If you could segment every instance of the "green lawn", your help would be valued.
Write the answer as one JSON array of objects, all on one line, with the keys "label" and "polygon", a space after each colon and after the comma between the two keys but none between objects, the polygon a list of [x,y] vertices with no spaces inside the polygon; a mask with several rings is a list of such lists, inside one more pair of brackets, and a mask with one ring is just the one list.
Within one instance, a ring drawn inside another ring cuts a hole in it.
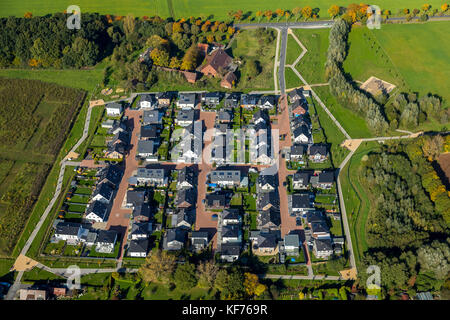
[{"label": "green lawn", "polygon": [[[12,78],[27,79],[40,80],[42,81],[56,83],[63,86],[83,89],[88,90],[92,90],[101,82],[103,75],[103,69],[96,68],[89,70],[78,70],[74,69],[64,70],[40,69],[36,70],[26,69],[0,69],[0,77]],[[1,9],[0,12],[4,12]]]},{"label": "green lawn", "polygon": [[288,65],[292,65],[296,60],[301,53],[302,49],[292,35],[289,34],[288,37],[287,41],[286,60],[286,64]]},{"label": "green lawn", "polygon": [[290,67],[286,67],[285,70],[285,74],[286,88],[289,89],[298,87],[303,85],[303,83],[300,79]]},{"label": "green lawn", "polygon": [[13,273],[8,272],[14,263],[14,259],[0,259],[0,282],[3,281],[8,281],[12,280],[12,277]]},{"label": "green lawn", "polygon": [[[120,15],[125,15],[131,13],[137,16],[149,16],[158,15],[162,17],[173,16],[177,18],[193,16],[201,16],[206,18],[221,19],[229,19],[228,14],[229,11],[243,10],[244,14],[251,12],[253,18],[257,10],[270,10],[274,11],[278,8],[286,9],[290,10],[297,6],[303,7],[309,5],[314,8],[320,8],[319,15],[328,17],[327,10],[333,4],[345,6],[353,2],[349,0],[341,0],[333,1],[327,0],[305,1],[300,2],[293,0],[280,0],[275,2],[271,0],[230,0],[226,1],[220,0],[173,0],[169,1],[163,0],[142,1],[138,0],[112,0],[108,1],[102,0],[93,1],[83,0],[78,0],[77,4],[80,8],[82,12],[96,12]],[[26,0],[19,2],[12,0],[3,0],[0,7],[1,16],[17,15],[22,16],[26,11],[30,11],[35,15],[41,15],[56,12],[63,12],[72,2],[68,0],[58,0],[49,2],[41,3],[35,0]],[[405,7],[410,8],[419,8],[425,3],[420,0],[400,0],[393,2],[389,0],[378,0],[377,3],[382,9],[389,9],[395,13],[400,9]],[[439,8],[443,1],[441,0],[431,0],[426,2],[430,4],[435,8]],[[281,22],[285,21],[283,17]]]},{"label": "green lawn", "polygon": [[432,22],[422,24],[401,24],[383,25],[381,29],[372,31],[366,28],[356,28],[352,30],[349,37],[350,45],[349,55],[344,64],[345,71],[350,73],[355,80],[364,81],[373,75],[401,87],[405,87],[422,95],[430,93],[437,94],[446,99],[446,106],[450,103],[450,92],[448,88],[448,80],[450,76],[450,69],[447,64],[450,59],[450,39],[447,34],[450,27],[450,21]]},{"label": "green lawn", "polygon": [[[293,29],[294,33],[306,48],[308,50],[296,66],[296,68],[309,84],[321,83],[325,83],[325,65],[328,47],[329,29]],[[301,49],[296,42],[297,46],[301,53]]]},{"label": "green lawn", "polygon": [[[353,138],[367,138],[373,136],[369,130],[367,126],[366,122],[364,118],[356,114],[352,111],[342,106],[330,92],[328,85],[323,87],[317,87],[313,89],[319,97],[333,115],[349,135]],[[317,108],[321,108],[318,104]]]}]

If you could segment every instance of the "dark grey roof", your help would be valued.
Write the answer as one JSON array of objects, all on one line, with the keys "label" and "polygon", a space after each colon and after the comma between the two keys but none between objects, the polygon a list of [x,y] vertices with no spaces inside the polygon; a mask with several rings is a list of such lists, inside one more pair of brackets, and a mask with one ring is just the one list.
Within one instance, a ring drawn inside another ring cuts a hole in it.
[{"label": "dark grey roof", "polygon": [[318,144],[314,144],[310,146],[309,150],[309,154],[312,155],[321,154],[319,155],[326,156],[327,154],[327,147],[324,145]]},{"label": "dark grey roof", "polygon": [[315,223],[324,221],[324,218],[321,212],[319,211],[310,211],[306,213],[306,219],[308,223]]},{"label": "dark grey roof", "polygon": [[178,171],[177,182],[178,183],[188,182],[189,184],[194,185],[195,173],[195,171],[190,167],[184,167]]},{"label": "dark grey roof", "polygon": [[153,155],[155,152],[155,144],[153,140],[139,140],[138,142],[137,153],[140,154],[148,154],[146,153]]},{"label": "dark grey roof", "polygon": [[299,247],[300,246],[300,242],[299,235],[297,234],[286,234],[284,238],[284,245],[287,246],[295,246]]},{"label": "dark grey roof", "polygon": [[270,204],[271,206],[275,208],[279,208],[280,201],[279,196],[277,190],[269,192],[264,193],[260,193],[258,196],[258,209],[261,210],[265,207]]},{"label": "dark grey roof", "polygon": [[320,221],[322,222],[315,222],[311,223],[311,231],[314,233],[323,233],[321,232],[328,233],[329,231],[329,229],[327,225],[324,221]]},{"label": "dark grey roof", "polygon": [[222,226],[222,237],[235,238],[236,238],[239,236],[240,226],[238,225],[224,225],[226,226]]},{"label": "dark grey roof", "polygon": [[117,237],[117,232],[116,232],[112,230],[100,230],[98,231],[97,242],[104,243],[108,243],[112,244],[116,241]]},{"label": "dark grey roof", "polygon": [[233,115],[230,111],[226,110],[227,111],[220,111],[218,114],[218,120],[221,121],[231,121],[233,116]]},{"label": "dark grey roof", "polygon": [[194,189],[192,188],[188,189],[178,190],[175,201],[176,205],[180,205],[186,202],[191,205],[195,204],[196,198],[196,194]]},{"label": "dark grey roof", "polygon": [[259,217],[258,218],[260,221],[260,225],[263,227],[269,224],[273,224],[275,227],[279,227],[281,224],[281,220],[280,211],[277,209],[273,207],[269,208],[271,209],[260,211]]},{"label": "dark grey roof", "polygon": [[127,203],[131,203],[134,205],[139,205],[143,203],[145,201],[146,191],[140,190],[128,190],[127,193]]},{"label": "dark grey roof", "polygon": [[222,219],[225,220],[234,220],[239,219],[240,215],[239,216],[239,211],[235,209],[226,209],[222,211]]},{"label": "dark grey roof", "polygon": [[193,104],[195,103],[195,99],[196,97],[195,93],[179,93],[179,103],[186,104]]},{"label": "dark grey roof", "polygon": [[263,185],[268,184],[275,188],[277,185],[277,176],[272,174],[260,174],[258,177],[258,184],[262,186]]},{"label": "dark grey roof", "polygon": [[105,167],[104,167],[98,170],[96,175],[99,179],[100,181],[105,179],[109,181],[115,185],[119,183],[121,179],[122,175],[122,170],[116,165],[109,165]]},{"label": "dark grey roof", "polygon": [[98,216],[104,218],[107,208],[102,202],[98,201],[95,201],[90,204],[88,210],[87,208],[86,215],[87,215],[91,213],[95,213]]},{"label": "dark grey roof", "polygon": [[275,105],[275,100],[274,96],[270,95],[264,95],[266,96],[262,96],[259,101],[259,105],[263,105],[267,103],[268,103],[273,106]]},{"label": "dark grey roof", "polygon": [[276,234],[272,233],[260,233],[257,238],[257,247],[262,248],[275,248],[277,245],[278,241]]},{"label": "dark grey roof", "polygon": [[293,181],[301,183],[304,185],[308,185],[309,184],[309,180],[311,175],[311,173],[307,171],[299,171],[293,175]]},{"label": "dark grey roof", "polygon": [[295,138],[303,134],[308,138],[311,136],[309,128],[307,125],[304,124],[295,128],[293,132]]},{"label": "dark grey roof", "polygon": [[95,195],[100,195],[105,198],[109,200],[111,198],[113,191],[113,190],[109,184],[105,182],[103,182],[96,186],[96,188],[94,192],[93,193],[93,197],[97,196]]},{"label": "dark grey roof", "polygon": [[221,255],[232,255],[232,256],[241,254],[240,253],[240,245],[238,244],[231,244],[227,243],[221,245]]},{"label": "dark grey roof", "polygon": [[158,110],[144,110],[143,115],[143,120],[144,124],[160,124],[162,121],[162,113]]},{"label": "dark grey roof", "polygon": [[162,179],[165,177],[165,173],[164,169],[138,168],[137,171],[136,177],[143,178],[149,178]]},{"label": "dark grey roof", "polygon": [[289,98],[292,99],[296,99],[303,98],[302,90],[301,90],[297,88],[293,90],[288,93]]},{"label": "dark grey roof", "polygon": [[205,93],[205,99],[211,99],[209,98],[219,99],[220,97],[220,92],[209,92]]},{"label": "dark grey roof", "polygon": [[258,100],[258,96],[257,95],[249,94],[243,94],[241,97],[241,104],[244,105],[256,105]]},{"label": "dark grey roof", "polygon": [[313,208],[313,206],[310,199],[310,195],[308,194],[293,194],[292,197],[292,208]]},{"label": "dark grey roof", "polygon": [[209,239],[209,235],[208,232],[200,231],[193,231],[191,234],[191,239],[198,238],[204,238]]},{"label": "dark grey roof", "polygon": [[157,99],[170,99],[171,97],[170,93],[168,92],[159,92],[157,95]]},{"label": "dark grey roof", "polygon": [[253,121],[256,122],[256,120],[260,119],[261,117],[267,124],[269,121],[269,116],[267,110],[263,109],[258,109],[253,115]]},{"label": "dark grey roof", "polygon": [[314,239],[315,244],[317,251],[332,251],[332,244],[331,239]]},{"label": "dark grey roof", "polygon": [[334,181],[334,172],[332,171],[324,171],[319,174],[319,183],[333,183]]},{"label": "dark grey roof", "polygon": [[156,98],[154,94],[143,94],[140,96],[140,100],[141,102],[144,101],[148,101],[152,103],[155,103],[156,102]]},{"label": "dark grey roof", "polygon": [[127,145],[129,142],[129,136],[127,132],[125,131],[118,131],[114,136],[112,141],[110,142],[113,144],[118,141],[120,140],[123,143]]},{"label": "dark grey roof", "polygon": [[137,222],[133,223],[131,229],[130,234],[135,235],[147,235],[151,232],[150,229],[150,224],[146,222],[140,223],[135,223]]},{"label": "dark grey roof", "polygon": [[214,183],[225,181],[229,181],[240,182],[241,180],[241,174],[240,170],[215,170],[210,173],[210,180],[213,184]]},{"label": "dark grey roof", "polygon": [[209,207],[217,206],[222,207],[223,207],[227,206],[229,202],[228,199],[227,195],[223,193],[215,193],[213,194],[207,194],[206,197],[206,202]]},{"label": "dark grey roof", "polygon": [[122,109],[122,105],[119,103],[115,102],[111,102],[111,103],[106,104],[106,108],[118,109]]},{"label": "dark grey roof", "polygon": [[179,228],[176,228],[172,229],[167,229],[166,234],[167,243],[174,241],[178,241],[184,243],[186,239],[186,236],[187,234],[185,230]]},{"label": "dark grey roof", "polygon": [[148,125],[144,126],[141,126],[140,135],[141,138],[149,138],[151,139],[159,137],[158,133],[158,129],[157,125]]},{"label": "dark grey roof", "polygon": [[131,240],[129,245],[128,250],[130,252],[143,253],[147,253],[149,243],[148,239],[140,239],[138,240]]},{"label": "dark grey roof", "polygon": [[195,222],[195,213],[193,210],[185,209],[180,209],[179,211],[178,209],[176,216],[177,220],[177,224],[179,224],[183,222],[183,221],[191,225]]},{"label": "dark grey roof", "polygon": [[305,154],[306,148],[306,146],[301,144],[295,144],[291,146],[290,153],[292,155],[301,155]]},{"label": "dark grey roof", "polygon": [[150,204],[138,204],[140,205],[136,205],[133,210],[133,216],[134,218],[139,217],[145,217],[149,219],[151,215],[151,209],[149,205]]},{"label": "dark grey roof", "polygon": [[56,226],[56,234],[67,235],[78,235],[80,228],[82,227],[81,224],[77,223],[65,222],[59,222]]},{"label": "dark grey roof", "polygon": [[179,110],[177,116],[177,121],[188,121],[193,122],[195,117],[195,111],[194,109],[182,110]]}]

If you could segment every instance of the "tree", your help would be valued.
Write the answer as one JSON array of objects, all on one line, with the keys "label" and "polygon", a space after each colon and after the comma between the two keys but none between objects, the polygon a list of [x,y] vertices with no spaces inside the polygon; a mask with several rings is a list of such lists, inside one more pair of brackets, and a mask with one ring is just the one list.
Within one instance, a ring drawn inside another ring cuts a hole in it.
[{"label": "tree", "polygon": [[133,15],[130,14],[126,16],[123,21],[123,26],[124,32],[127,38],[134,32],[136,23],[135,18]]},{"label": "tree", "polygon": [[172,33],[180,33],[184,31],[184,30],[181,23],[179,22],[174,22],[172,26]]},{"label": "tree", "polygon": [[[24,15],[24,17],[30,19],[28,18],[32,18],[32,13],[30,12],[26,12]],[[444,9],[443,11],[445,11]]]},{"label": "tree", "polygon": [[437,135],[433,137],[426,136],[423,143],[422,148],[425,157],[427,157],[429,161],[433,161],[438,159],[439,155],[442,153],[444,144],[444,140],[441,135]]},{"label": "tree", "polygon": [[184,70],[193,70],[197,67],[197,63],[199,55],[199,53],[197,45],[193,44],[186,52],[182,60],[181,69]]},{"label": "tree", "polygon": [[198,272],[199,279],[198,280],[198,286],[204,288],[211,288],[214,286],[214,282],[216,278],[219,268],[213,261],[206,261],[200,263],[197,268]]},{"label": "tree", "polygon": [[264,14],[268,21],[270,21],[272,18],[273,14],[271,10],[266,10]]},{"label": "tree", "polygon": [[296,8],[292,9],[292,13],[295,17],[296,21],[298,21],[299,16],[300,18],[302,8],[300,7],[294,7]]},{"label": "tree", "polygon": [[425,272],[429,271],[433,273],[437,279],[445,279],[450,271],[450,254],[449,239],[446,244],[446,242],[440,242],[436,240],[429,245],[424,246],[418,249],[417,253],[418,261],[421,267],[421,271]]},{"label": "tree", "polygon": [[252,297],[256,295],[257,296],[259,296],[267,290],[267,287],[259,282],[258,276],[255,274],[250,273],[246,272],[244,275],[244,287],[246,292],[248,296]]},{"label": "tree", "polygon": [[328,10],[328,12],[331,18],[333,19],[337,16],[339,15],[340,11],[340,10],[339,6],[335,5],[332,5]]},{"label": "tree", "polygon": [[302,15],[305,19],[305,20],[311,17],[312,13],[312,8],[309,6],[307,6],[302,9]]},{"label": "tree", "polygon": [[258,20],[258,22],[260,22],[262,17],[263,13],[261,10],[257,10],[259,11],[256,11],[256,16]]},{"label": "tree", "polygon": [[292,14],[288,11],[285,11],[284,17],[285,15],[286,23],[288,21],[291,15]]},{"label": "tree", "polygon": [[228,28],[227,24],[223,23],[222,23],[220,24],[219,24],[218,28],[220,32],[224,33],[226,32]]},{"label": "tree", "polygon": [[284,10],[278,8],[278,9],[275,10],[275,12],[277,16],[277,21],[281,20],[280,19],[284,14]]},{"label": "tree", "polygon": [[169,67],[171,68],[178,69],[181,67],[181,61],[176,57],[172,57],[170,61]]},{"label": "tree", "polygon": [[233,14],[233,16],[237,21],[240,21],[241,20],[243,16],[243,11],[241,10],[239,10],[237,11]]},{"label": "tree", "polygon": [[195,271],[195,264],[185,263],[183,264],[179,264],[175,272],[174,279],[177,286],[178,287],[183,290],[187,290],[193,288],[197,283],[197,277]]},{"label": "tree", "polygon": [[217,272],[214,283],[214,288],[220,291],[225,291],[227,287],[228,283],[228,274],[226,270],[225,269],[221,269]]},{"label": "tree", "polygon": [[170,280],[175,268],[176,264],[176,257],[164,251],[157,250],[152,252],[149,257],[147,257],[145,262],[140,268],[138,272],[140,276],[144,282],[153,282],[168,283]]},{"label": "tree", "polygon": [[444,3],[441,7],[442,12],[446,12],[449,8],[449,5],[446,3]]},{"label": "tree", "polygon": [[169,64],[169,54],[167,51],[157,48],[156,48],[151,51],[150,56],[153,61],[154,64],[158,66],[165,67],[167,67]]},{"label": "tree", "polygon": [[424,12],[428,12],[430,10],[431,6],[430,4],[424,4],[422,7],[422,11]]},{"label": "tree", "polygon": [[247,72],[247,76],[250,78],[256,77],[260,72],[259,64],[256,60],[250,59],[245,64],[245,68]]}]

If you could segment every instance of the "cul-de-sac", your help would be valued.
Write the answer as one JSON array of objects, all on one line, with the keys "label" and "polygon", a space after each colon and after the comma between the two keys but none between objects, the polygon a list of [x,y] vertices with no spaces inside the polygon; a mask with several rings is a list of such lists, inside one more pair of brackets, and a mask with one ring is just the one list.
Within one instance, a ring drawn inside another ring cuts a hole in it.
[{"label": "cul-de-sac", "polygon": [[450,65],[450,7],[441,0],[426,3],[416,0],[362,4],[286,0],[278,4],[269,1],[171,0],[148,3],[135,0],[112,6],[104,1],[81,1],[69,7],[62,1],[40,4],[5,0],[0,8],[0,300],[450,300]]}]

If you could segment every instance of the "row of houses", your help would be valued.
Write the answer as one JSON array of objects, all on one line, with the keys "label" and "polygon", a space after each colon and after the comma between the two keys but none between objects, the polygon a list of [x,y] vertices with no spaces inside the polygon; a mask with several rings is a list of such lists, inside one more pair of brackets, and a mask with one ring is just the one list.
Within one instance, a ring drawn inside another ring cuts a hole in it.
[{"label": "row of houses", "polygon": [[141,121],[141,125],[137,147],[136,157],[150,162],[154,162],[158,161],[157,151],[160,145],[160,135],[163,129],[163,120],[164,108],[158,108],[151,110],[144,110]]},{"label": "row of houses", "polygon": [[[224,99],[224,108],[233,108],[242,107],[246,109],[260,108],[269,110],[275,107],[277,103],[277,96],[273,95],[251,94],[243,94],[236,92],[232,93],[212,92],[201,92],[197,93],[193,92],[181,92],[177,93],[171,92],[163,92],[157,93],[141,94],[137,107],[142,110],[152,110],[163,107],[169,106],[171,102],[176,100],[177,107],[183,110],[194,109],[199,103],[210,108],[216,108]],[[117,103],[111,103],[107,105],[108,115],[120,115],[123,110],[121,105]]]}]

